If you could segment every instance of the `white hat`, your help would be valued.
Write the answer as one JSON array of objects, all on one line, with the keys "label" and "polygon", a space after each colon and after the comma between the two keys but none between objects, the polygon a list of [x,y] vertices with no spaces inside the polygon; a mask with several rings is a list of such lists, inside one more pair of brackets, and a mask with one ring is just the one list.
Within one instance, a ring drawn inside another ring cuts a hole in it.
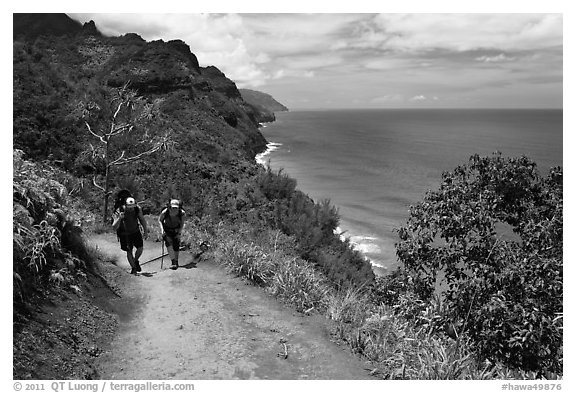
[{"label": "white hat", "polygon": [[126,205],[129,206],[127,205],[131,206],[136,204],[135,199],[131,197],[128,197],[126,200]]},{"label": "white hat", "polygon": [[172,199],[170,202],[170,206],[173,207],[178,207],[179,209],[180,205],[180,201],[176,199]]}]

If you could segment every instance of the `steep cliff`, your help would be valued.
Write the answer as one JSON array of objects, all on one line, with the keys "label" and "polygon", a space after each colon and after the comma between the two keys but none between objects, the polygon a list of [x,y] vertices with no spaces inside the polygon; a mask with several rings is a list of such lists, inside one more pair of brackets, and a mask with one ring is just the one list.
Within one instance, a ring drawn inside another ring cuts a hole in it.
[{"label": "steep cliff", "polygon": [[270,122],[275,121],[275,112],[288,111],[288,108],[277,101],[270,95],[262,92],[248,89],[239,89],[243,99],[260,114],[259,121],[264,122]]},{"label": "steep cliff", "polygon": [[245,101],[253,105],[264,108],[266,110],[271,112],[275,112],[288,111],[289,109],[285,106],[277,101],[270,95],[266,93],[249,89],[239,89],[240,93]]},{"label": "steep cliff", "polygon": [[[52,110],[65,112],[86,89],[86,82],[112,87],[119,87],[127,84],[148,100],[178,101],[187,108],[181,116],[195,116],[196,125],[202,132],[212,134],[209,139],[221,146],[237,145],[250,158],[265,148],[266,141],[257,129],[262,116],[257,109],[244,101],[234,82],[213,66],[202,68],[187,44],[180,40],[147,42],[134,33],[119,37],[103,37],[91,21],[82,26],[63,14],[14,14],[15,95],[23,100],[17,102],[14,109],[16,118],[14,134],[17,146],[23,147],[33,141],[20,137],[30,131],[30,120],[35,124],[34,130],[50,139],[60,139],[58,133],[62,130],[50,122],[27,119],[20,130],[20,115],[26,116],[26,107],[34,106],[39,97],[50,97],[55,99],[49,105]],[[47,144],[34,152],[41,155],[62,154],[57,147]],[[201,122],[210,123],[210,127],[198,127]],[[189,123],[191,119],[179,119]]]}]

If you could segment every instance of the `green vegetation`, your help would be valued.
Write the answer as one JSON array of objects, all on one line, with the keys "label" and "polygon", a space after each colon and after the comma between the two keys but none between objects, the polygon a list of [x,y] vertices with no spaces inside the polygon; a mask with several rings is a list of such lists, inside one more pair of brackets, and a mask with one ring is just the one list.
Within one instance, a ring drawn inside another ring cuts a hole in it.
[{"label": "green vegetation", "polygon": [[[107,223],[111,173],[114,167],[124,165],[138,161],[149,155],[161,150],[166,150],[170,146],[168,136],[150,136],[150,120],[153,116],[153,106],[145,104],[142,99],[138,97],[135,91],[128,89],[128,84],[118,89],[109,89],[104,96],[105,101],[100,103],[93,101],[81,102],[78,108],[88,131],[98,144],[95,146],[91,144],[78,157],[77,164],[90,168],[94,171],[93,184],[103,192],[103,223]],[[104,173],[103,185],[97,183],[98,172],[97,167]],[[127,154],[127,151],[135,150],[134,145],[138,145],[137,152]],[[113,155],[116,150],[121,150],[117,155]],[[138,129],[145,129],[136,135]]]},{"label": "green vegetation", "polygon": [[[441,275],[443,279],[442,294],[446,307],[440,322],[451,327],[460,334],[465,333],[473,340],[481,356],[489,357],[526,370],[562,373],[562,363],[563,223],[562,168],[553,168],[545,179],[537,173],[535,163],[525,157],[510,159],[496,155],[492,157],[480,157],[476,155],[470,158],[470,163],[445,174],[439,191],[428,193],[422,202],[412,208],[407,225],[400,229],[397,253],[414,282],[414,290],[422,300],[429,299]],[[510,230],[519,238],[515,239],[509,234]]]},{"label": "green vegetation", "polygon": [[[375,363],[374,372],[385,378],[430,379],[513,379],[558,378],[562,371],[562,170],[554,167],[546,178],[541,178],[534,163],[525,157],[515,159],[503,158],[498,154],[491,157],[471,156],[470,164],[445,174],[439,191],[428,193],[423,201],[412,208],[407,225],[399,229],[398,255],[405,267],[368,285],[340,287],[323,272],[303,268],[299,263],[295,239],[278,230],[259,232],[250,227],[241,227],[218,235],[216,254],[231,271],[249,279],[304,312],[317,311],[336,322],[334,333],[358,352]],[[282,173],[275,177],[268,170],[269,184],[265,189],[269,195],[282,196],[282,191],[296,186]]]},{"label": "green vegetation", "polygon": [[14,282],[13,297],[16,315],[25,306],[28,299],[37,292],[51,285],[62,286],[73,289],[78,282],[84,279],[86,273],[96,274],[94,250],[87,247],[80,228],[76,223],[81,219],[80,214],[85,214],[83,218],[90,217],[89,213],[83,211],[81,206],[69,200],[67,190],[64,185],[72,180],[70,175],[41,164],[30,162],[23,159],[21,151],[14,151],[13,160],[13,275]]}]

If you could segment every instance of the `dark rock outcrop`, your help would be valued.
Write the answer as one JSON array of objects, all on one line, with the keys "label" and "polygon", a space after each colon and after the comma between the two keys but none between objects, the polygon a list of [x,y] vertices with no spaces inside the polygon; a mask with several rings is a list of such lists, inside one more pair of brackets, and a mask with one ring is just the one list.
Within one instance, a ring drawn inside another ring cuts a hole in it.
[{"label": "dark rock outcrop", "polygon": [[75,35],[81,32],[83,28],[82,24],[62,13],[15,13],[13,16],[13,30],[14,38],[21,37],[31,39],[41,36],[45,36],[49,35],[54,36]]},{"label": "dark rock outcrop", "polygon": [[99,36],[103,35],[97,30],[95,23],[91,19],[91,21],[85,23],[82,27],[80,34],[86,36]]},{"label": "dark rock outcrop", "polygon": [[124,60],[113,65],[113,69],[108,80],[108,86],[118,87],[130,82],[131,86],[143,94],[165,94],[178,89],[189,89],[197,80],[200,75],[200,71],[197,59],[189,50],[187,45],[181,45],[175,42],[166,43],[161,40],[147,43],[134,53],[124,53]]}]

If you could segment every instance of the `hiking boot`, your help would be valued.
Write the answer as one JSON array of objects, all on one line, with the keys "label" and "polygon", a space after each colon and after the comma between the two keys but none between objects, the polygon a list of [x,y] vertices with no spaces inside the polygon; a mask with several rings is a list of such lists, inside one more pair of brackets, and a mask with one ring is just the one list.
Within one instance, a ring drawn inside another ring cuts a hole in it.
[{"label": "hiking boot", "polygon": [[178,262],[177,260],[173,260],[172,263],[171,267],[169,267],[173,270],[179,269],[178,268]]},{"label": "hiking boot", "polygon": [[141,272],[142,270],[138,260],[136,260],[135,263],[135,268],[134,268],[137,272]]},{"label": "hiking boot", "polygon": [[132,268],[130,274],[132,274],[136,275],[138,271],[136,268]]}]

